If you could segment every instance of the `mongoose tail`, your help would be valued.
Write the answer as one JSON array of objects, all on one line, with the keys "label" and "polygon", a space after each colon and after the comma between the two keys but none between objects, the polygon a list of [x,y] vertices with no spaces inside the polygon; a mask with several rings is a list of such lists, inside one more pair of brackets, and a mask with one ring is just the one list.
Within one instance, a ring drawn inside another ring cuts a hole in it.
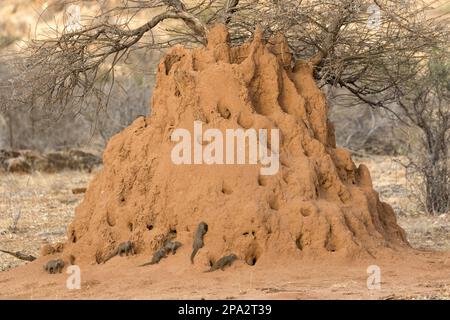
[{"label": "mongoose tail", "polygon": [[105,263],[117,255],[119,250],[118,249],[117,247],[108,257],[103,260],[103,263]]},{"label": "mongoose tail", "polygon": [[194,248],[192,253],[190,257],[191,263],[192,265],[194,262],[194,258],[195,256],[198,251],[198,249],[196,248]]}]

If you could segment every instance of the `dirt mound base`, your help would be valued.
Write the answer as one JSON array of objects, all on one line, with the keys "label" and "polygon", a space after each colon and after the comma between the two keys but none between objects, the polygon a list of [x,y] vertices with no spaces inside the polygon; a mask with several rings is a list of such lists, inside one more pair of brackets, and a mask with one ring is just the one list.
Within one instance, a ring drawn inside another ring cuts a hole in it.
[{"label": "dirt mound base", "polygon": [[[259,31],[252,42],[238,47],[229,47],[227,30],[222,25],[210,30],[207,48],[190,50],[179,47],[173,48],[160,63],[151,116],[138,118],[132,125],[111,139],[104,153],[104,168],[91,183],[83,202],[76,210],[76,217],[69,229],[64,254],[77,261],[100,262],[123,241],[132,240],[136,245],[137,252],[151,255],[170,234],[190,250],[197,225],[204,220],[209,226],[204,246],[197,255],[195,265],[205,268],[226,254],[234,253],[250,265],[279,263],[280,259],[294,260],[311,257],[319,260],[376,256],[379,251],[408,246],[404,231],[397,225],[394,213],[390,206],[380,201],[378,195],[373,189],[368,169],[363,165],[356,167],[348,151],[336,148],[333,128],[327,118],[327,106],[323,95],[314,82],[312,65],[305,61],[298,61],[293,69],[286,41],[280,36],[265,44]],[[263,176],[260,172],[261,165],[174,165],[170,157],[175,143],[170,140],[173,129],[184,128],[193,133],[193,121],[201,121],[204,129],[217,128],[223,132],[227,129],[280,129],[280,167],[277,175]],[[188,249],[176,254],[186,254],[186,264],[190,264]]]}]

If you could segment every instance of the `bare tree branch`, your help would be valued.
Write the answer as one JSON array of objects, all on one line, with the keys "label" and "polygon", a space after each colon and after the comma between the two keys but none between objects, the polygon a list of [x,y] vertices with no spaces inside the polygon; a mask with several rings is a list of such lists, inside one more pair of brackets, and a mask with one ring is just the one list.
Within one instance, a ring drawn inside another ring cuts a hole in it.
[{"label": "bare tree branch", "polygon": [[[414,67],[426,61],[433,48],[448,42],[448,25],[443,17],[431,17],[424,14],[437,0],[426,3],[420,0],[406,3],[392,0],[380,0],[376,2],[380,11],[380,25],[375,30],[367,23],[371,15],[366,10],[375,3],[371,0],[340,0],[332,1],[304,0],[300,1],[236,0],[207,0],[197,1],[190,6],[179,0],[124,0],[121,4],[103,12],[87,21],[83,21],[83,28],[75,32],[55,31],[53,36],[39,37],[27,43],[20,59],[14,58],[15,67],[19,70],[19,76],[10,82],[12,96],[6,101],[44,107],[51,113],[77,108],[81,111],[91,105],[106,105],[115,80],[115,71],[132,54],[139,50],[161,50],[177,44],[192,45],[205,45],[207,29],[218,22],[225,22],[229,28],[231,42],[237,44],[250,39],[256,26],[262,26],[266,39],[280,32],[285,34],[294,58],[308,60],[315,68],[315,76],[320,87],[328,85],[346,88],[355,99],[375,107],[387,108],[395,101],[396,85],[414,76],[417,71]],[[137,16],[144,13],[151,16],[145,24],[136,26]]]}]

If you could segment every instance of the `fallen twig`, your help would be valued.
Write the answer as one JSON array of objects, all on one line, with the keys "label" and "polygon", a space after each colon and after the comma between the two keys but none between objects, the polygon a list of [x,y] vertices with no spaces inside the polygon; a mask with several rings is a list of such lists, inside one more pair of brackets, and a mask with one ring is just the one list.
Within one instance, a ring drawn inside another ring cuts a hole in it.
[{"label": "fallen twig", "polygon": [[36,257],[35,257],[31,255],[25,254],[19,251],[15,252],[12,252],[5,250],[0,249],[0,252],[2,252],[13,256],[21,260],[30,261],[30,262],[36,260]]}]

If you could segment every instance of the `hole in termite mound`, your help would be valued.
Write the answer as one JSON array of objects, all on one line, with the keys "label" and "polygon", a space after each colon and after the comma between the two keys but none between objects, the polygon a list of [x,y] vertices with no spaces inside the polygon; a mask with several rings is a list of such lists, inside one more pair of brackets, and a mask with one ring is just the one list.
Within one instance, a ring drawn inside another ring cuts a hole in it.
[{"label": "hole in termite mound", "polygon": [[336,247],[333,241],[333,238],[332,229],[331,225],[330,225],[328,230],[325,242],[325,249],[330,252],[334,252],[336,251]]},{"label": "hole in termite mound", "polygon": [[260,252],[258,243],[256,240],[252,240],[252,241],[248,246],[243,255],[243,259],[247,265],[253,266],[256,264],[260,257]]},{"label": "hole in termite mound", "polygon": [[306,217],[312,214],[311,208],[305,207],[306,208],[301,208],[300,211],[301,215],[305,217]]},{"label": "hole in termite mound", "polygon": [[303,247],[302,235],[300,234],[296,239],[295,244],[296,242],[296,247],[301,251],[303,250],[304,246]]},{"label": "hole in termite mound", "polygon": [[245,262],[250,266],[255,266],[259,258],[255,250],[250,250],[252,251],[248,252],[245,258]]},{"label": "hole in termite mound", "polygon": [[268,180],[267,176],[259,175],[258,178],[258,185],[261,186],[267,186],[268,182]]},{"label": "hole in termite mound", "polygon": [[250,258],[249,258],[247,262],[248,265],[253,266],[255,265],[257,261],[257,257],[255,256]]},{"label": "hole in termite mound", "polygon": [[223,194],[229,195],[233,193],[233,191],[229,185],[224,182],[222,184],[222,188],[221,190]]},{"label": "hole in termite mound", "polygon": [[101,251],[96,251],[95,256],[95,260],[97,264],[101,264],[103,262],[102,253]]},{"label": "hole in termite mound", "polygon": [[279,198],[274,195],[270,197],[269,196],[268,204],[270,208],[271,209],[277,211],[279,210],[280,206],[280,204],[278,199]]},{"label": "hole in termite mound", "polygon": [[177,234],[177,230],[175,229],[170,229],[169,234],[169,236],[175,237]]},{"label": "hole in termite mound", "polygon": [[319,213],[318,212],[318,210],[316,206],[309,202],[304,202],[302,205],[301,209],[300,207],[300,213],[303,217],[307,217],[311,215]]},{"label": "hole in termite mound", "polygon": [[133,231],[134,226],[133,223],[129,222],[127,226],[128,226],[129,231]]},{"label": "hole in termite mound", "polygon": [[108,225],[111,227],[115,226],[116,222],[112,214],[108,211],[106,215],[106,220]]},{"label": "hole in termite mound", "polygon": [[231,117],[231,113],[229,109],[225,106],[224,107],[223,103],[219,103],[217,107],[218,107],[218,111],[221,116],[225,119],[229,119]]},{"label": "hole in termite mound", "polygon": [[77,237],[75,231],[76,230],[72,230],[70,237],[70,239],[69,239],[72,243],[76,243],[77,241]]},{"label": "hole in termite mound", "polygon": [[168,135],[167,136],[169,141],[172,141],[172,135],[175,129],[174,127],[170,127],[167,132],[168,132]]}]

